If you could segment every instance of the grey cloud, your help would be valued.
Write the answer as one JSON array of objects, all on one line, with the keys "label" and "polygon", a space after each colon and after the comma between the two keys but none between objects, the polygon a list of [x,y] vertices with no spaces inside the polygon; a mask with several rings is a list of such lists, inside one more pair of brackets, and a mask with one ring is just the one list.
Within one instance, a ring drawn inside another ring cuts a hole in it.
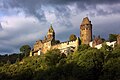
[{"label": "grey cloud", "polygon": [[[90,1],[86,0],[2,0],[3,5],[4,3],[3,7],[6,8],[21,8],[25,11],[27,15],[31,15],[35,16],[42,21],[43,21],[47,20],[45,19],[44,10],[42,9],[42,5],[48,7],[50,6],[55,7],[55,8],[59,13],[56,14],[61,14],[61,15],[58,16],[62,16],[62,12],[63,13],[67,13],[63,16],[67,16],[71,14],[69,14],[69,10],[67,10],[65,6],[68,5],[73,5],[71,4],[76,3],[78,7],[78,9],[83,10],[83,11],[86,10],[95,8],[96,10],[96,5],[101,4],[106,4],[110,5],[118,3],[120,3],[120,0],[88,0]],[[101,10],[100,10],[97,12],[102,11],[101,14],[104,13],[102,14],[106,13]],[[41,12],[36,12],[39,10]],[[118,10],[117,8],[116,12]],[[114,10],[113,12],[115,12]],[[61,7],[58,7],[59,6]]]},{"label": "grey cloud", "polygon": [[66,30],[61,32],[61,33],[56,34],[56,38],[57,40],[61,40],[62,42],[65,41],[69,40],[69,38],[70,34],[74,34],[78,37],[80,37],[79,32],[80,34],[80,30],[78,26],[78,28],[68,28],[70,29],[66,28]]},{"label": "grey cloud", "polygon": [[[66,26],[66,30],[62,32],[62,30],[61,29],[61,33],[56,34],[56,38],[63,41],[66,40],[68,40],[70,34],[73,33],[79,36],[79,29],[77,28],[73,29],[73,25],[70,20],[69,18],[71,17],[71,11],[68,6],[75,6],[72,4],[76,4],[77,8],[75,8],[78,12],[79,10],[79,14],[76,15],[79,15],[85,11],[88,11],[88,14],[93,16],[95,17],[97,13],[97,16],[102,15],[106,15],[115,13],[120,13],[120,11],[119,7],[110,7],[111,11],[111,12],[104,11],[104,7],[103,9],[97,9],[97,5],[101,5],[106,4],[109,6],[111,6],[115,4],[120,3],[120,0],[0,0],[0,3],[4,3],[1,5],[0,6],[0,10],[4,11],[6,13],[5,15],[10,13],[6,12],[10,9],[14,9],[14,8],[18,9],[18,10],[18,14],[20,11],[19,9],[21,9],[25,12],[26,16],[26,17],[33,16],[34,16],[39,19],[40,23],[43,22],[47,22],[45,18],[45,13],[44,15],[45,9],[44,11],[43,5],[45,8],[46,6],[48,11],[52,11],[48,9],[50,8],[48,7],[52,7],[54,11],[53,14],[55,14],[57,18],[57,23],[55,23],[60,25],[60,27]],[[27,25],[20,25],[25,27],[23,28],[12,32],[6,33],[7,35],[0,36],[0,41],[1,43],[3,42],[4,44],[1,44],[0,51],[2,53],[13,52],[14,50],[18,50],[20,46],[24,44],[28,44],[33,45],[33,44],[35,41],[36,40],[43,37],[45,34],[46,33],[44,29],[44,34],[42,34],[42,35],[38,33],[41,29],[40,27],[47,29],[48,29],[47,25],[41,25],[37,27],[35,25],[34,29],[33,27],[26,27],[27,26],[31,26],[31,24]],[[104,37],[107,37],[105,36],[109,34],[107,33],[106,35],[106,30],[105,32],[104,27],[108,32],[112,33],[111,32],[115,33],[120,32],[118,29],[119,27],[119,22],[116,22],[117,26],[114,27],[114,28],[118,31],[112,31],[113,29],[113,27],[112,27],[108,27],[115,23],[109,24],[105,23],[98,25],[94,25],[93,23],[94,31],[93,29],[94,34],[99,35],[99,34]],[[23,39],[28,37],[25,37],[30,34],[33,34],[38,36],[35,38],[29,38],[29,40]],[[0,29],[1,31],[2,27],[0,24]],[[94,21],[97,23],[100,21]],[[10,41],[7,43],[6,44],[5,42]],[[80,17],[77,19],[80,20]],[[13,42],[15,44],[12,44]],[[32,26],[34,26],[33,24]],[[10,44],[8,43],[12,43]],[[21,39],[23,40],[20,40]],[[18,43],[19,42],[21,43]]]},{"label": "grey cloud", "polygon": [[69,13],[71,13],[69,8],[65,6],[54,6],[55,10],[55,14],[57,17],[58,23],[64,26],[68,27],[72,27],[73,26],[69,19],[71,14]]},{"label": "grey cloud", "polygon": [[[13,42],[17,44],[15,45],[9,44],[1,43],[0,48],[0,54],[6,54],[19,53],[19,48],[24,44],[29,44],[32,48],[33,43],[34,45],[34,40],[31,40],[31,42],[27,42],[23,41],[20,43],[19,44],[15,42]],[[9,43],[11,43],[10,41]],[[0,39],[0,41],[1,41],[1,40]]]},{"label": "grey cloud", "polygon": [[0,35],[0,54],[6,53],[19,52],[19,48],[24,44],[34,45],[33,44],[34,42],[44,36],[44,32],[45,33],[47,28],[45,26],[43,30],[43,27],[40,26],[44,26],[42,25],[46,26],[46,24],[41,24],[35,21],[35,23],[30,23],[32,22],[31,20],[29,24],[28,22],[30,21],[25,20],[27,21],[23,22],[22,21],[18,23],[20,25],[15,26],[15,25],[12,27],[19,27],[17,28],[9,28],[9,31],[6,27],[3,31],[0,32],[1,37]]},{"label": "grey cloud", "polygon": [[8,49],[1,47],[0,48],[0,54],[12,54],[13,53],[13,49],[7,48]]},{"label": "grey cloud", "polygon": [[[116,18],[115,16],[113,17],[113,16],[109,16],[108,19],[105,19],[105,18],[102,19],[102,18],[101,19],[95,19],[96,21],[93,20],[92,23],[93,23],[93,35],[101,35],[103,38],[108,39],[109,36],[109,34],[120,34],[120,30],[119,27],[120,27],[120,23],[119,22],[120,21],[120,17],[118,16]],[[115,18],[114,17],[115,17]],[[118,18],[117,18],[118,17]]]},{"label": "grey cloud", "polygon": [[0,31],[4,30],[3,29],[1,23],[0,24]]},{"label": "grey cloud", "polygon": [[[41,21],[45,21],[44,11],[41,9],[41,4],[39,0],[3,0],[2,3],[4,4],[3,7],[8,9],[11,8],[17,8],[20,9],[18,8],[24,9],[22,10],[26,13],[26,17],[27,16],[31,15],[36,17]],[[38,13],[37,10],[41,11]],[[19,11],[18,10],[18,12],[19,12]]]}]

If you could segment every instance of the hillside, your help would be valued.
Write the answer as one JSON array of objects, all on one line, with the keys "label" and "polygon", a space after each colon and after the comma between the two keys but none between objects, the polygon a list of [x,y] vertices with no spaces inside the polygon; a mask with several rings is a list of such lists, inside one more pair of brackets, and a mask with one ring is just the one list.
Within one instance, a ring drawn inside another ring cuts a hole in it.
[{"label": "hillside", "polygon": [[5,64],[4,65],[0,67],[0,80],[119,80],[120,78],[120,46],[116,46],[115,48],[109,47],[111,46],[104,45],[100,50],[92,48],[86,45],[80,45],[77,51],[66,56],[64,54],[60,54],[60,50],[56,49],[49,51],[44,55],[28,57],[24,58],[20,61],[15,61],[17,62],[13,64],[9,63]]}]

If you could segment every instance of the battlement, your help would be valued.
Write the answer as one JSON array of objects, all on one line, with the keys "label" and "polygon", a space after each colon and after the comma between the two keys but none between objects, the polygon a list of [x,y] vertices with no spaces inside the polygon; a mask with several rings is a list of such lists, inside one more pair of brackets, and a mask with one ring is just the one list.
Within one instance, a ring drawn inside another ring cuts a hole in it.
[{"label": "battlement", "polygon": [[59,49],[62,49],[68,47],[72,47],[70,46],[77,48],[77,47],[79,44],[79,42],[77,38],[75,41],[68,41],[62,42],[59,44],[54,45],[53,44],[52,49],[57,49],[55,48]]}]

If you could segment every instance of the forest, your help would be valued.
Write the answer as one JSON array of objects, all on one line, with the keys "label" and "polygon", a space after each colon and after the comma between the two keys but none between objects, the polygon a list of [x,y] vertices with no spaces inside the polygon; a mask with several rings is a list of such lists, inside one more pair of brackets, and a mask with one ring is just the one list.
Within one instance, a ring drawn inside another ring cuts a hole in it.
[{"label": "forest", "polygon": [[[11,59],[13,58],[14,60],[9,60],[5,63],[1,63],[0,68],[0,80],[120,80],[120,46],[118,45],[117,45],[113,48],[104,44],[103,43],[103,47],[100,49],[98,49],[92,48],[87,45],[80,45],[76,51],[72,53],[69,53],[67,56],[63,54],[61,54],[60,50],[56,49],[48,51],[47,53],[39,56],[34,56],[30,57],[28,56],[22,57],[22,55],[21,53],[16,55],[14,54],[17,57],[11,57]],[[5,57],[0,57],[0,62],[4,58],[6,57],[4,56]],[[11,62],[12,61],[14,62]]]}]

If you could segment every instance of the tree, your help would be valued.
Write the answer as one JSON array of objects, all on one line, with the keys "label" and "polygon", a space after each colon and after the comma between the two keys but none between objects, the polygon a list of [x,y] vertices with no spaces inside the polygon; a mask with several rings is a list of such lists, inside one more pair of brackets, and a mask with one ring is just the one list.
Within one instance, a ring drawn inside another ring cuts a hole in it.
[{"label": "tree", "polygon": [[29,56],[29,55],[31,48],[29,45],[24,45],[20,47],[20,52],[22,52],[25,56],[25,57]]},{"label": "tree", "polygon": [[[105,45],[107,44],[103,44],[103,46],[101,49],[91,48],[87,45],[80,45],[78,51],[76,51],[72,54],[66,56],[61,54],[60,50],[58,49],[54,49],[47,52],[47,53],[40,56],[35,56],[23,58],[21,62],[17,62],[13,64],[10,63],[11,59],[10,55],[9,54],[9,59],[5,58],[8,60],[7,63],[2,66],[0,66],[0,80],[119,80],[120,78],[120,45],[116,45],[115,48],[110,48],[112,47]],[[3,55],[2,54],[3,58],[0,56],[1,57],[0,59],[1,61],[4,57],[8,57],[8,55]],[[22,55],[21,53],[20,55]]]},{"label": "tree", "polygon": [[48,51],[45,55],[45,61],[48,66],[55,66],[58,62],[59,64],[60,60],[64,58],[64,57],[61,53],[59,49],[55,49]]},{"label": "tree", "polygon": [[83,51],[89,48],[90,48],[90,46],[85,44],[81,44],[78,48],[78,51]]},{"label": "tree", "polygon": [[101,75],[103,67],[104,59],[104,55],[100,50],[96,49],[92,48],[94,49],[90,48],[92,49],[86,49],[78,53],[81,54],[77,56],[79,56],[78,59],[77,61],[76,59],[77,64],[83,68],[82,70],[85,71],[84,76],[88,76],[83,78],[85,78],[85,80],[98,80],[100,75]]},{"label": "tree", "polygon": [[69,38],[70,41],[75,41],[77,39],[76,35],[72,34],[71,34]]},{"label": "tree", "polygon": [[115,34],[109,34],[109,40],[110,42],[115,41],[117,40],[117,36],[119,35]]}]

